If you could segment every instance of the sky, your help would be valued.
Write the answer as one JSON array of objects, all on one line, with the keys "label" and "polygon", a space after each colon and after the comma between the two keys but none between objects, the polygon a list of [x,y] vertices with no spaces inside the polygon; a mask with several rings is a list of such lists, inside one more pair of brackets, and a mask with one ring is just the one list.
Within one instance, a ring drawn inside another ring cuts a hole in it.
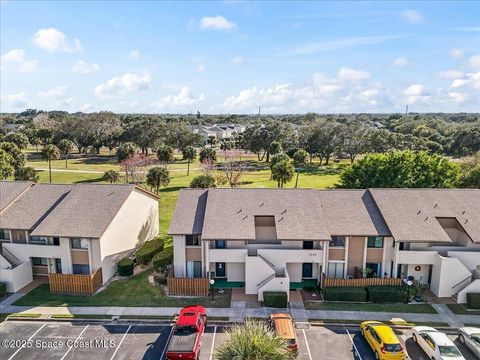
[{"label": "sky", "polygon": [[215,2],[95,1],[26,1],[0,0],[1,34],[0,112],[18,112],[28,108],[77,112],[110,111],[128,113],[229,113],[263,113],[322,113],[403,112],[407,104],[411,112],[480,112],[480,1],[474,1],[390,1],[280,2],[219,1]]}]

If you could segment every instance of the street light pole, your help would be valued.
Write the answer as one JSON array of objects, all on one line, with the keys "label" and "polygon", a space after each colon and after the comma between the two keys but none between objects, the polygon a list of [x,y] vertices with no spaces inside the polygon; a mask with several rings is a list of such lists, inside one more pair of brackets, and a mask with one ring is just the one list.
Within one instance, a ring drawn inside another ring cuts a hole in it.
[{"label": "street light pole", "polygon": [[215,280],[214,279],[210,279],[209,284],[210,282],[211,288],[212,301],[216,300],[214,298],[214,290],[213,285],[215,284]]}]

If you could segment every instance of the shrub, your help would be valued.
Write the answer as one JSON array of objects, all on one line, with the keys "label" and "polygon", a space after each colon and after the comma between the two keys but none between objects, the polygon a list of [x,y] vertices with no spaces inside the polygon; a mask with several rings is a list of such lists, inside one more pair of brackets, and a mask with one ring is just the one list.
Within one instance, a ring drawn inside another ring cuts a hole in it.
[{"label": "shrub", "polygon": [[118,274],[121,276],[129,276],[133,275],[134,264],[133,260],[127,257],[125,257],[120,260],[117,264]]},{"label": "shrub", "polygon": [[324,296],[327,301],[343,301],[362,302],[366,302],[367,298],[367,293],[365,288],[361,287],[328,287],[323,289]]},{"label": "shrub", "polygon": [[150,262],[156,254],[163,251],[164,247],[164,243],[162,239],[158,238],[146,242],[135,252],[136,259],[139,264],[146,264]]},{"label": "shrub", "polygon": [[0,298],[6,295],[7,291],[7,284],[2,282],[0,282]]},{"label": "shrub", "polygon": [[156,271],[158,271],[162,268],[167,265],[172,264],[173,260],[173,248],[169,248],[155,255],[152,260],[153,266]]},{"label": "shrub", "polygon": [[285,292],[268,292],[268,291],[263,293],[264,300],[264,304],[266,307],[285,308],[287,307],[287,293]]},{"label": "shrub", "polygon": [[216,187],[214,177],[210,175],[201,175],[194,177],[191,182],[190,185],[191,188],[207,188]]},{"label": "shrub", "polygon": [[476,309],[480,309],[480,293],[467,293],[467,305],[469,308]]},{"label": "shrub", "polygon": [[408,301],[408,295],[405,289],[399,286],[371,286],[366,288],[368,293],[368,297],[369,301],[376,303],[399,303]]},{"label": "shrub", "polygon": [[153,278],[156,285],[160,286],[161,285],[167,285],[167,277],[161,275],[155,274]]}]

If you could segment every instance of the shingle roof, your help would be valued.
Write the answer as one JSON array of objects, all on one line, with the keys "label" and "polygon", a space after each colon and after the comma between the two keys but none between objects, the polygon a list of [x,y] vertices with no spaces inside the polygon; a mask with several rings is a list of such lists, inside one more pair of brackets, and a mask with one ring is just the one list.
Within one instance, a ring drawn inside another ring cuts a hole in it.
[{"label": "shingle roof", "polygon": [[474,242],[480,243],[480,190],[469,189],[370,189],[371,193],[395,239],[401,241],[451,242],[450,238],[436,218],[455,218]]},{"label": "shingle roof", "polygon": [[[0,182],[0,189],[4,190],[1,197],[16,197],[0,214],[0,228],[30,230],[32,236],[86,237],[97,238],[101,236],[131,193],[137,191],[135,185],[79,184],[62,185],[58,184],[38,184],[32,185],[25,191],[15,196],[19,192],[17,187]],[[144,193],[142,189],[137,190]]]},{"label": "shingle roof", "polygon": [[329,231],[331,235],[360,236],[387,236],[391,235],[389,230],[370,193],[364,190],[319,190],[318,193],[328,224]]},{"label": "shingle roof", "polygon": [[72,186],[71,190],[64,198],[36,228],[32,231],[31,235],[36,236],[84,237],[91,238],[100,238],[106,229],[128,197],[135,188],[135,185],[117,185],[113,186],[96,184],[84,184],[80,186]]},{"label": "shingle roof", "polygon": [[201,234],[202,232],[207,196],[207,190],[201,189],[186,189],[180,191],[177,201],[173,216],[174,221],[171,222],[169,230],[169,234],[175,235],[176,234]]},{"label": "shingle roof", "polygon": [[0,181],[0,212],[17,197],[24,191],[28,188],[33,185],[33,182],[15,181]]}]

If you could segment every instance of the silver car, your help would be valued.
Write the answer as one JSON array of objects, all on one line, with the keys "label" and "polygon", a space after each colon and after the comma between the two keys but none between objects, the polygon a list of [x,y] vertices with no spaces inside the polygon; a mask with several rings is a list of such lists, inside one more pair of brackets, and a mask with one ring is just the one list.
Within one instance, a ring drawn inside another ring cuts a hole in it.
[{"label": "silver car", "polygon": [[480,328],[470,327],[464,327],[459,329],[459,338],[460,342],[470,349],[475,355],[480,360]]}]

